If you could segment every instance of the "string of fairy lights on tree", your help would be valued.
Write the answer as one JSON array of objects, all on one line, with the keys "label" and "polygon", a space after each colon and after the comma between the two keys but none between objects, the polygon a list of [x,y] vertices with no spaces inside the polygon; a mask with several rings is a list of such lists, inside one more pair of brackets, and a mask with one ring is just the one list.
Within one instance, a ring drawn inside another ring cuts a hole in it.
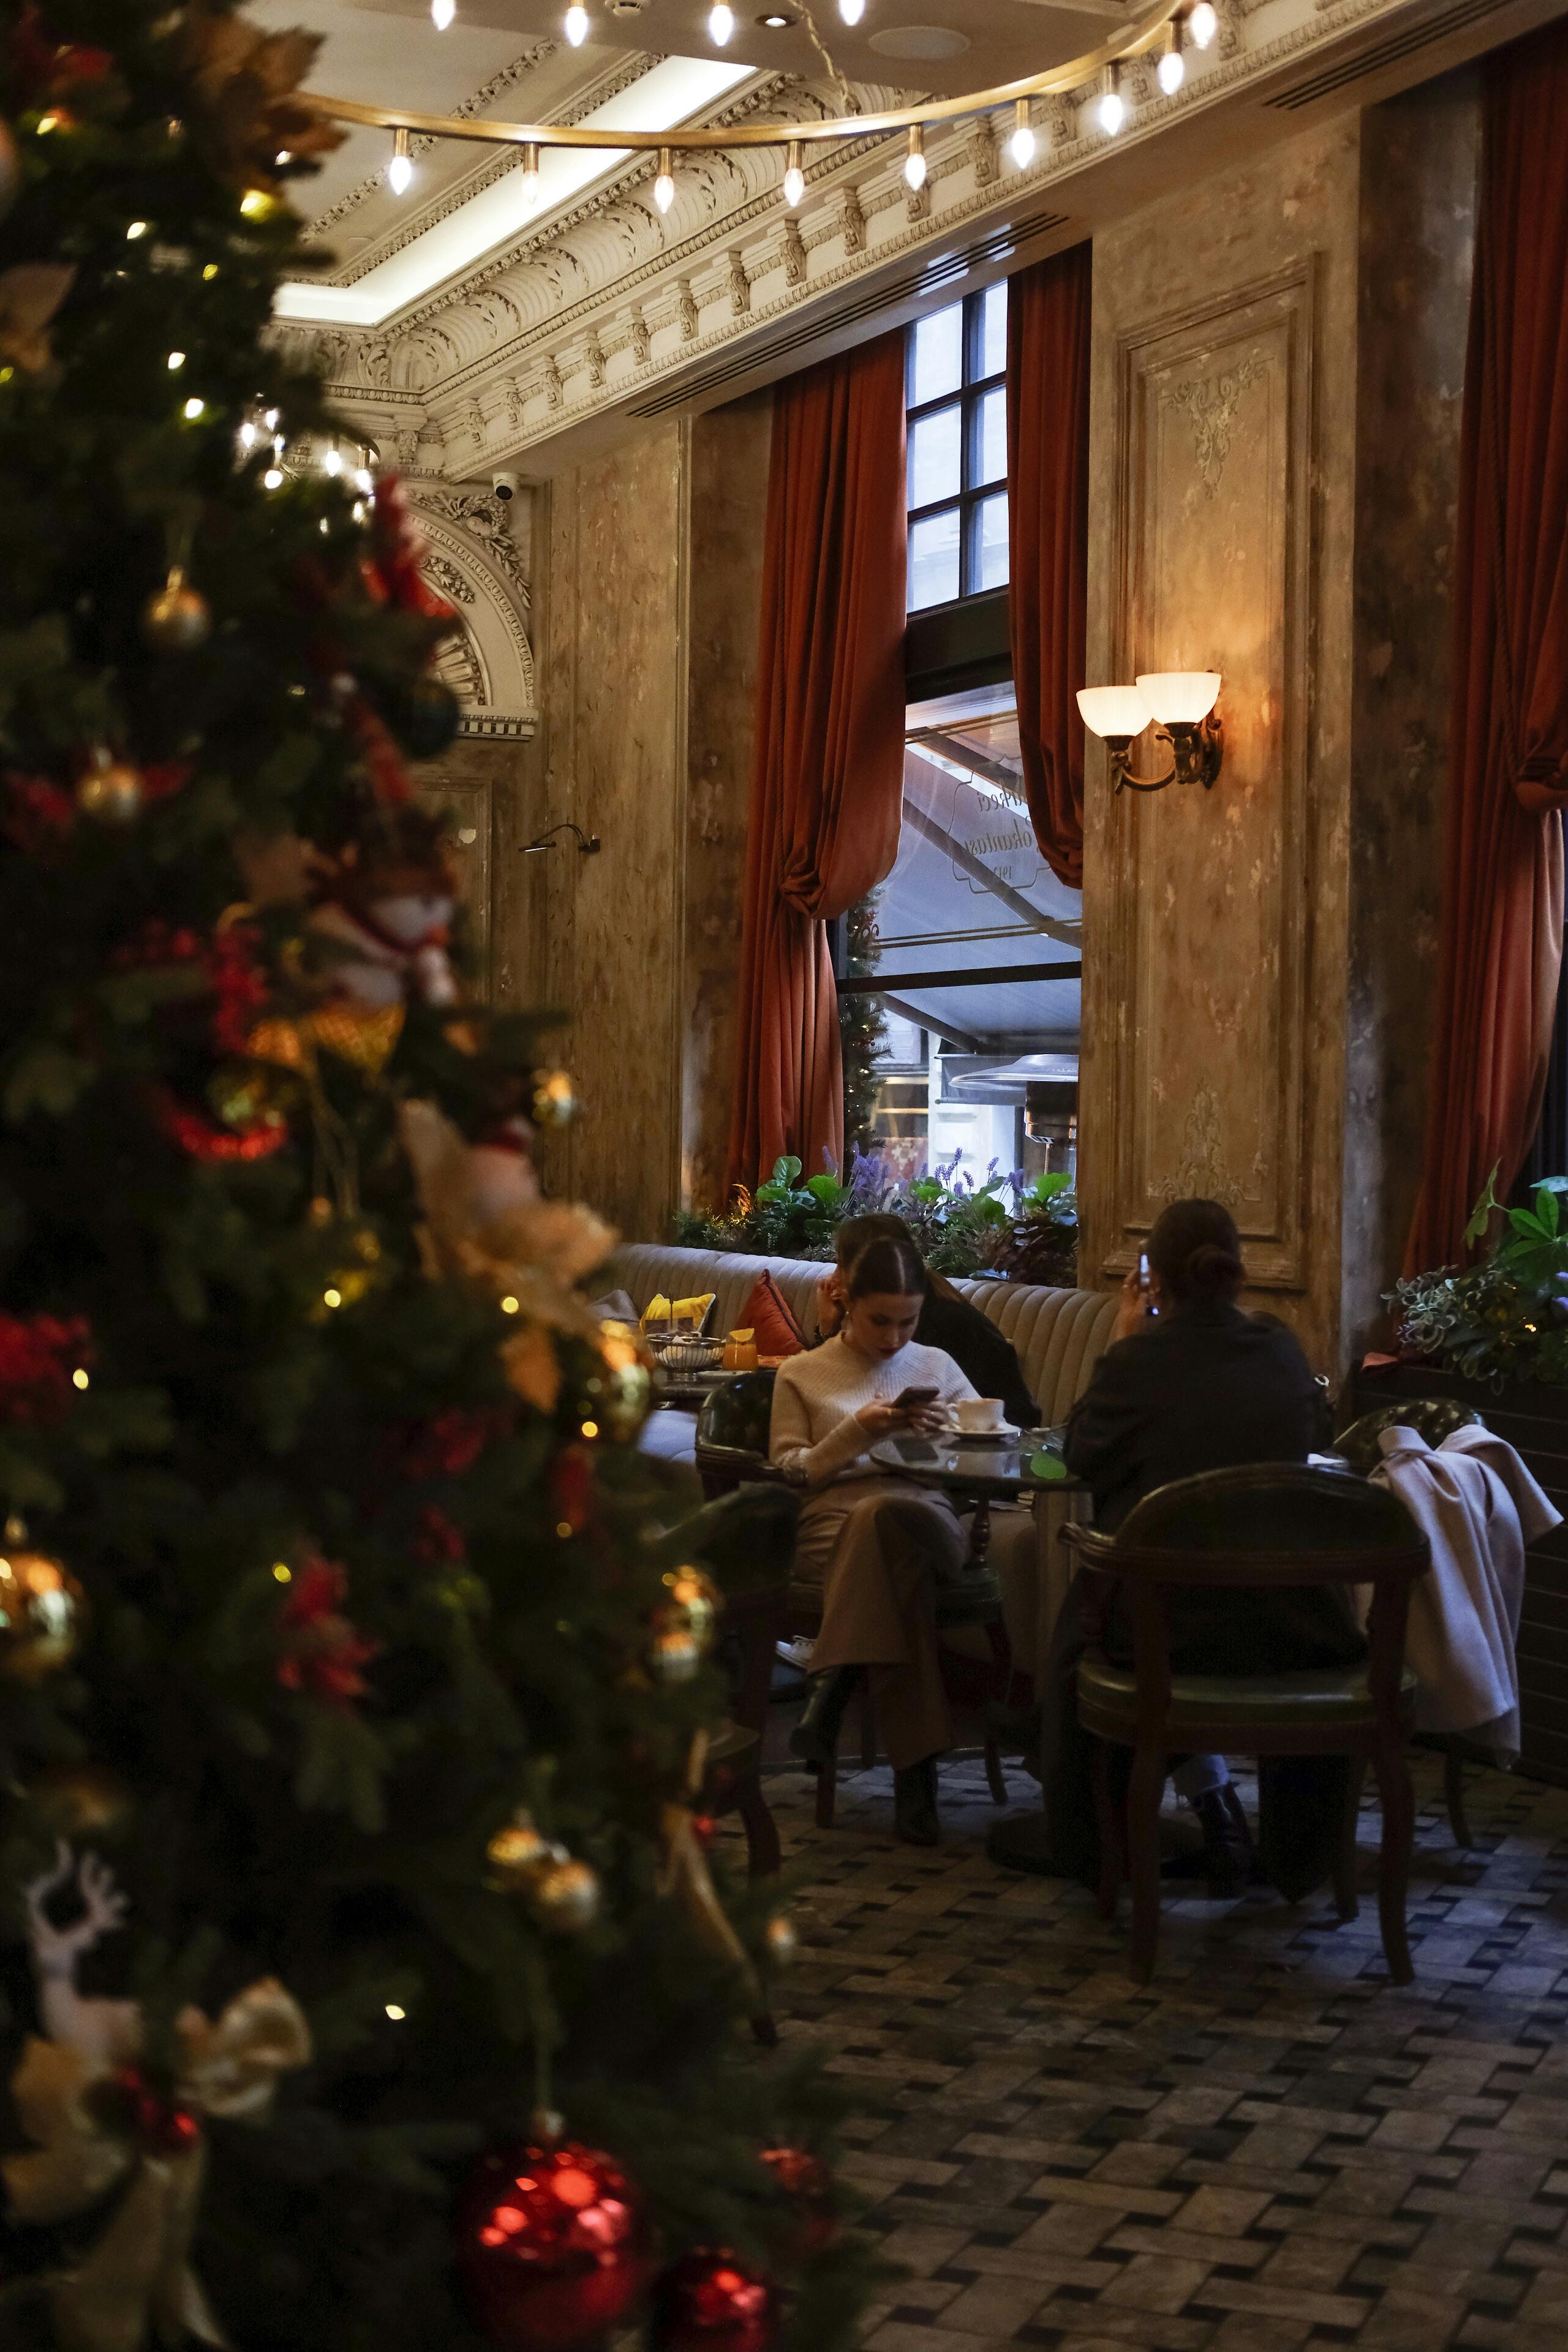
[{"label": "string of fairy lights on tree", "polygon": [[[345,124],[387,128],[394,134],[386,183],[401,197],[415,185],[412,137],[464,140],[520,149],[522,206],[531,213],[542,200],[541,152],[573,147],[650,151],[657,160],[652,198],[662,215],[675,202],[677,157],[727,147],[773,145],[784,151],[780,192],[785,207],[795,209],[805,198],[806,147],[882,134],[901,134],[906,141],[902,177],[918,193],[928,179],[927,129],[973,115],[1000,112],[1012,122],[1005,151],[1020,172],[1031,166],[1041,146],[1033,107],[1041,97],[1070,95],[1100,81],[1093,119],[1101,134],[1113,138],[1125,128],[1131,110],[1122,69],[1134,58],[1157,50],[1156,79],[1162,95],[1173,99],[1185,83],[1187,48],[1208,49],[1219,25],[1212,0],[1164,0],[1149,16],[1092,51],[1032,77],[954,98],[863,116],[850,113],[813,122],[745,124],[653,131],[580,125],[521,124],[432,114],[320,96],[309,100],[324,115]],[[837,79],[842,80],[804,0],[792,0],[760,21],[780,28],[801,23]],[[706,26],[711,44],[721,51],[733,37],[737,18],[728,0],[714,0]],[[571,0],[563,20],[563,37],[574,48],[587,41],[593,20],[584,0]],[[430,16],[437,31],[447,31],[458,19],[458,0],[430,0]],[[838,17],[847,28],[862,22],[867,0],[837,0]]]}]

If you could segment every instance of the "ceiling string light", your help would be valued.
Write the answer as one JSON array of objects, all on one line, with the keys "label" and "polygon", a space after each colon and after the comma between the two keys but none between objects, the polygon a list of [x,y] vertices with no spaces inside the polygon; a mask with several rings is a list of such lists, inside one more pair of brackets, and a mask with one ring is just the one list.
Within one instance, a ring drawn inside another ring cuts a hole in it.
[{"label": "ceiling string light", "polygon": [[443,32],[448,29],[455,20],[457,13],[456,0],[430,0],[430,13],[432,21],[437,30]]},{"label": "ceiling string light", "polygon": [[536,208],[540,199],[541,190],[539,151],[536,142],[526,142],[521,150],[521,195],[525,210],[531,213]]},{"label": "ceiling string light", "polygon": [[710,37],[716,46],[722,47],[727,45],[733,33],[735,21],[732,10],[726,0],[716,0],[708,18],[708,28]]},{"label": "ceiling string light", "polygon": [[[895,134],[908,139],[903,172],[912,188],[926,178],[924,136],[929,130],[1005,108],[1013,112],[1008,154],[1020,170],[1035,159],[1038,140],[1030,116],[1033,100],[1087,96],[1100,84],[1094,118],[1102,132],[1114,136],[1127,121],[1128,107],[1120,84],[1121,66],[1139,56],[1157,52],[1159,86],[1169,97],[1186,85],[1185,41],[1200,51],[1215,43],[1219,21],[1213,0],[1157,0],[1147,13],[1072,59],[1007,83],[876,113],[837,115],[795,122],[742,121],[645,131],[621,123],[524,124],[483,118],[436,114],[307,92],[300,95],[321,117],[351,126],[373,126],[394,131],[396,142],[388,180],[402,194],[413,178],[406,145],[411,135],[522,149],[524,175],[536,174],[540,152],[557,148],[655,153],[660,158],[659,178],[673,181],[671,160],[677,155],[773,146],[786,150],[783,198],[793,209],[805,194],[804,149]],[[583,0],[574,0],[564,17],[565,38],[575,47],[587,40],[592,22]],[[728,0],[714,0],[708,26],[718,47],[731,37],[734,16]],[[837,0],[844,23],[858,24],[864,12],[864,0]]]},{"label": "ceiling string light", "polygon": [[675,185],[671,169],[671,157],[669,147],[661,147],[658,152],[658,168],[652,192],[655,203],[661,214],[668,214],[674,200]]},{"label": "ceiling string light", "polygon": [[398,127],[395,131],[393,154],[387,168],[388,184],[395,194],[401,196],[408,191],[414,177],[414,168],[410,153],[410,135],[406,127]]}]

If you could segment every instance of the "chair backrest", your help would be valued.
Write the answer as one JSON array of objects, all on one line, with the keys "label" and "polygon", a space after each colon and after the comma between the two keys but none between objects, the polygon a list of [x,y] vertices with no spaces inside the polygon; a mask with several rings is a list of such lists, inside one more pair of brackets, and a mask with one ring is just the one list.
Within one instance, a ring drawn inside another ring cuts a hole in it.
[{"label": "chair backrest", "polygon": [[713,1389],[702,1402],[698,1417],[696,1442],[698,1449],[721,1448],[764,1455],[768,1454],[774,1372],[773,1368],[763,1368],[736,1376]]},{"label": "chair backrest", "polygon": [[1139,1579],[1164,1585],[1242,1586],[1405,1582],[1425,1571],[1430,1554],[1425,1538],[1403,1503],[1390,1490],[1340,1472],[1272,1464],[1243,1465],[1208,1472],[1161,1486],[1136,1505],[1112,1538],[1100,1538],[1085,1549],[1099,1566],[1135,1571]]},{"label": "chair backrest", "polygon": [[1453,1398],[1433,1397],[1398,1401],[1380,1407],[1361,1416],[1335,1439],[1335,1451],[1344,1457],[1352,1471],[1364,1477],[1377,1467],[1383,1456],[1378,1440],[1385,1428],[1411,1427],[1434,1450],[1460,1427],[1483,1426],[1482,1416],[1471,1407]]}]

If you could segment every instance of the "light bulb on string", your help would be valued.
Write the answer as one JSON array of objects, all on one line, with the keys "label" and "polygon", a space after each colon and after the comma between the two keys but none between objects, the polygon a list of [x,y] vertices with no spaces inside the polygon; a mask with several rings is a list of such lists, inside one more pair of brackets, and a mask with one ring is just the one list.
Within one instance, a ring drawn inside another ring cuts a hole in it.
[{"label": "light bulb on string", "polygon": [[708,18],[709,36],[717,47],[725,47],[732,36],[735,22],[732,9],[725,0],[716,0]]},{"label": "light bulb on string", "polygon": [[1197,0],[1197,4],[1192,10],[1187,21],[1187,26],[1195,46],[1205,50],[1212,43],[1217,31],[1218,18],[1211,0]]},{"label": "light bulb on string", "polygon": [[1180,21],[1173,20],[1167,30],[1167,47],[1158,60],[1157,78],[1162,93],[1173,97],[1180,89],[1184,79],[1184,61],[1181,48]]},{"label": "light bulb on string", "polygon": [[414,177],[414,167],[409,150],[409,134],[406,128],[399,127],[395,131],[394,150],[387,172],[388,184],[395,194],[401,196],[408,191]]},{"label": "light bulb on string", "polygon": [[531,213],[540,202],[541,189],[539,150],[535,142],[523,142],[521,150],[521,200],[526,212]]},{"label": "light bulb on string", "polygon": [[589,28],[589,20],[586,8],[581,5],[581,0],[574,0],[565,14],[563,28],[566,40],[572,47],[581,47],[586,38]]},{"label": "light bulb on string", "polygon": [[838,0],[838,12],[842,22],[847,26],[853,27],[860,22],[864,15],[865,0]]},{"label": "light bulb on string", "polygon": [[266,471],[262,478],[264,488],[270,491],[278,489],[282,484],[284,478],[281,468],[274,465]]},{"label": "light bulb on string", "polygon": [[437,31],[444,31],[449,28],[455,19],[457,12],[456,0],[431,0],[430,12],[432,22]]},{"label": "light bulb on string", "polygon": [[1015,127],[1008,142],[1008,152],[1017,168],[1026,170],[1034,158],[1037,147],[1037,137],[1031,122],[1029,101],[1026,97],[1016,100],[1015,114]]},{"label": "light bulb on string", "polygon": [[658,169],[652,190],[655,204],[661,214],[667,214],[674,201],[675,188],[671,167],[671,152],[667,146],[658,150]]},{"label": "light bulb on string", "polygon": [[367,497],[373,493],[374,486],[374,478],[368,467],[363,467],[355,472],[353,478],[356,488]]},{"label": "light bulb on string", "polygon": [[328,447],[322,457],[322,468],[330,477],[337,477],[342,472],[343,461],[341,450],[334,445]]},{"label": "light bulb on string", "polygon": [[918,124],[910,125],[908,135],[908,150],[903,167],[903,175],[910,189],[917,193],[924,186],[927,176],[927,162],[923,146],[923,127]]},{"label": "light bulb on string", "polygon": [[801,143],[797,141],[788,142],[785,173],[783,182],[783,194],[785,205],[792,208],[798,206],[804,197],[805,183],[802,163]]},{"label": "light bulb on string", "polygon": [[1115,136],[1122,127],[1126,114],[1125,102],[1120,90],[1120,67],[1113,64],[1109,69],[1107,89],[1100,99],[1096,111],[1100,128],[1109,136]]}]

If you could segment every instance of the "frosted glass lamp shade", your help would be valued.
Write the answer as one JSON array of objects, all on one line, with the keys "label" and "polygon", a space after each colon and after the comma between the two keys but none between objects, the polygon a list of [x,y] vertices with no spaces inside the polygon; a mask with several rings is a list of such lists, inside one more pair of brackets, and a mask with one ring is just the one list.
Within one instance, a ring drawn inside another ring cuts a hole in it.
[{"label": "frosted glass lamp shade", "polygon": [[1222,681],[1221,673],[1211,671],[1139,674],[1136,687],[1155,719],[1163,725],[1199,725],[1214,708]]},{"label": "frosted glass lamp shade", "polygon": [[1079,689],[1077,698],[1085,727],[1096,736],[1111,740],[1126,740],[1139,734],[1150,724],[1152,713],[1145,698],[1135,686],[1114,686]]}]

